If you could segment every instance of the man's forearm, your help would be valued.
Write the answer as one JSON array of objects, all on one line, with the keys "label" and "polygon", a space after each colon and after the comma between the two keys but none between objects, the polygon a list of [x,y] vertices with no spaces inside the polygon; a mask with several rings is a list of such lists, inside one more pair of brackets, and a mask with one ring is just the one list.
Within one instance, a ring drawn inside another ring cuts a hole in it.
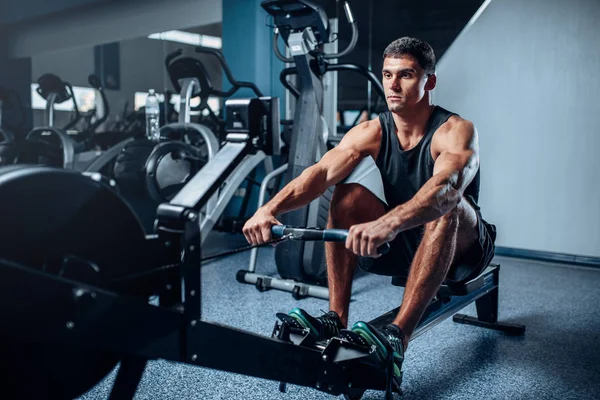
[{"label": "man's forearm", "polygon": [[313,200],[321,196],[327,188],[326,179],[326,174],[314,167],[310,167],[303,171],[303,173],[288,184],[270,201],[261,208],[273,215],[279,215],[302,207],[308,204]]},{"label": "man's forearm", "polygon": [[441,217],[457,206],[463,195],[451,185],[451,181],[448,176],[441,175],[432,177],[417,193],[411,200],[394,208],[383,217],[392,227],[397,232],[402,232],[425,224],[433,221]]}]

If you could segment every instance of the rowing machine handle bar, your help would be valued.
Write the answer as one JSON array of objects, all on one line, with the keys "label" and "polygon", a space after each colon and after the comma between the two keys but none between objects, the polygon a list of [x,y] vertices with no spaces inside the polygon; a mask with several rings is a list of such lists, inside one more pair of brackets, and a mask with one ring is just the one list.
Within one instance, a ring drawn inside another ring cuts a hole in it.
[{"label": "rowing machine handle bar", "polygon": [[[349,232],[348,230],[340,229],[301,228],[282,225],[274,225],[271,229],[272,233],[275,238],[280,238],[286,235],[292,235],[292,240],[315,241],[345,242]],[[390,243],[386,243],[378,248],[378,253],[382,255],[386,254],[390,248]]]}]

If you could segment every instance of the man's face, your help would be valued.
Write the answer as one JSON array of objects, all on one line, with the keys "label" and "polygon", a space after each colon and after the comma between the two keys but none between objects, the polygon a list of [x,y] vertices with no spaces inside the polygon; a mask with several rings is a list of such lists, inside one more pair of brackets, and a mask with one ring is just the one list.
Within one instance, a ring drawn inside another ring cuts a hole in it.
[{"label": "man's face", "polygon": [[428,78],[424,71],[416,60],[409,56],[403,56],[400,58],[395,58],[385,57],[382,72],[382,81],[389,110],[393,112],[400,112],[404,110],[409,109],[423,99],[425,92],[432,89],[432,83],[435,84],[435,78],[433,74],[429,79],[433,78],[433,82],[428,83]]}]

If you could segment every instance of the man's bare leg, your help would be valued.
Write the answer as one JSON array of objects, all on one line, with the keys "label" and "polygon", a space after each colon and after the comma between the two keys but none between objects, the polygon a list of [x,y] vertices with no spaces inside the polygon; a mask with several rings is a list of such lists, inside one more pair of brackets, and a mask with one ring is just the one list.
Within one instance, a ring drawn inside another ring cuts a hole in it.
[{"label": "man's bare leg", "polygon": [[[385,214],[385,208],[383,202],[367,189],[359,184],[354,183],[337,185],[331,201],[327,228],[348,229],[353,225],[375,220]],[[357,264],[358,256],[346,249],[344,242],[327,242],[325,246],[327,266],[330,310],[335,311],[339,315],[343,325],[347,328],[352,283]]]},{"label": "man's bare leg", "polygon": [[399,312],[393,323],[400,327],[405,337],[404,346],[406,350],[408,342],[424,312],[437,292],[441,284],[447,275],[450,268],[457,259],[468,251],[478,238],[477,223],[477,217],[474,209],[464,198],[455,209],[437,220],[425,225],[424,235],[412,262],[405,288],[403,301]]}]

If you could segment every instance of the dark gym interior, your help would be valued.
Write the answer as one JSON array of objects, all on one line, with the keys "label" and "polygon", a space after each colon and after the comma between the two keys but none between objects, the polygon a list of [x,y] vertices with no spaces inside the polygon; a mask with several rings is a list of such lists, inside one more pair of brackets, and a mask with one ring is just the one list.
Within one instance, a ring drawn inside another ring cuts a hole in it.
[{"label": "dark gym interior", "polygon": [[[600,0],[475,0],[403,2],[392,0],[25,0],[0,3],[0,367],[6,399],[475,399],[600,399],[600,316],[589,308],[600,302],[600,162],[599,55]],[[383,57],[388,44],[407,36],[428,43],[435,54],[435,73],[428,76],[415,56]],[[340,193],[357,183],[387,204],[381,217],[355,197],[343,204]],[[397,243],[403,232],[416,232],[418,247],[404,274]],[[349,260],[349,315],[338,312],[338,307],[341,260]],[[474,259],[480,263],[474,272],[459,282],[433,272],[443,263],[446,273]],[[461,197],[447,209],[448,190],[430,194],[446,168],[454,168],[456,180],[443,181]],[[426,155],[427,184],[414,185],[412,146]],[[398,263],[397,274],[370,273],[363,260]],[[394,63],[419,66],[390,84]],[[461,234],[470,229],[478,234],[461,258]],[[455,229],[434,237],[435,228],[457,216]],[[399,322],[414,309],[423,306],[412,327]],[[469,229],[459,209],[466,203],[475,221]],[[343,322],[331,336],[328,310]],[[491,253],[482,257],[474,249],[488,239]],[[388,332],[390,324],[399,327],[400,349]],[[463,145],[458,132],[467,125],[472,138]],[[360,169],[358,157],[373,161],[370,172]],[[384,136],[399,139],[384,152]],[[410,188],[396,204],[389,195]],[[408,103],[399,109],[394,92]],[[437,123],[434,117],[447,110],[446,119]],[[388,161],[397,153],[406,163]],[[363,333],[365,324],[377,334]],[[476,186],[475,197],[464,194]]]}]

